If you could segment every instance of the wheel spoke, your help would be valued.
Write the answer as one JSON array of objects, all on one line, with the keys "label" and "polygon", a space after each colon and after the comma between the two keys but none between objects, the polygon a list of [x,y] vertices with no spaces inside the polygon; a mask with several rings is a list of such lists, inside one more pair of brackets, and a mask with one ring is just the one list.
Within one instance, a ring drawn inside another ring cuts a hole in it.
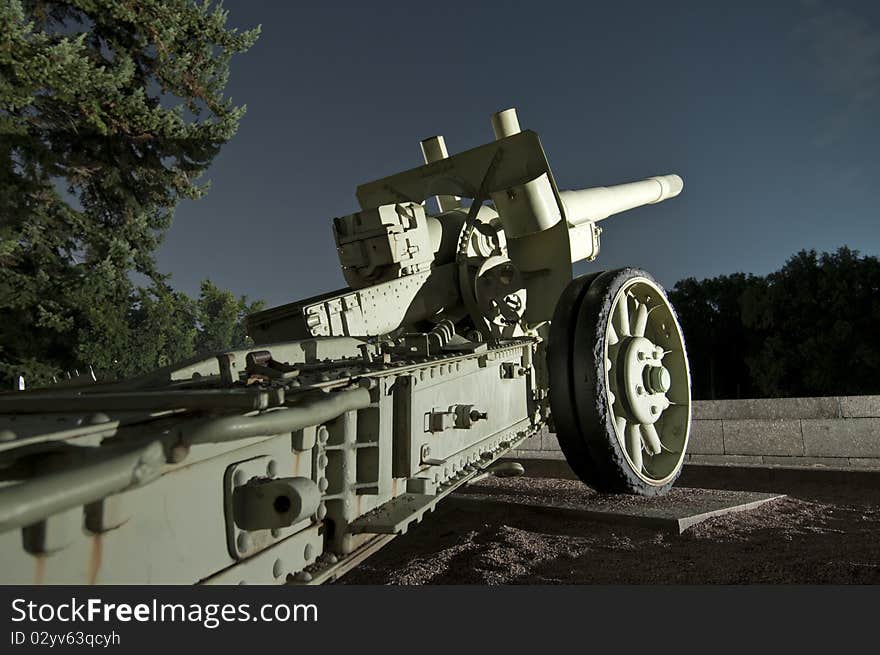
[{"label": "wheel spoke", "polygon": [[643,442],[641,432],[638,424],[629,424],[626,428],[626,448],[633,465],[637,471],[641,471],[643,467],[643,457],[642,452]]},{"label": "wheel spoke", "polygon": [[619,338],[614,328],[613,323],[609,323],[608,328],[608,344],[611,346],[615,345],[619,342]]},{"label": "wheel spoke", "polygon": [[635,323],[633,329],[633,336],[640,337],[644,337],[646,329],[648,316],[648,310],[646,304],[638,304],[638,308],[636,314]]},{"label": "wheel spoke", "polygon": [[653,424],[643,424],[641,427],[641,431],[645,441],[646,449],[652,456],[660,453],[662,449],[662,445],[659,436],[655,427]]},{"label": "wheel spoke", "polygon": [[628,297],[624,294],[618,302],[614,312],[614,326],[623,336],[631,336],[628,303],[627,299]]}]

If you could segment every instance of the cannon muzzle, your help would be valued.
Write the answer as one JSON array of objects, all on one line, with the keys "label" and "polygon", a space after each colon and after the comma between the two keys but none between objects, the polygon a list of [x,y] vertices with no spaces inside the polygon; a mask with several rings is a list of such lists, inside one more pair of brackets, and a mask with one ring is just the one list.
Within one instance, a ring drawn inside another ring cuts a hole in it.
[{"label": "cannon muzzle", "polygon": [[683,188],[683,181],[677,174],[652,177],[641,181],[612,186],[560,192],[560,197],[564,205],[566,217],[570,224],[578,225],[588,222],[597,222],[615,214],[647,204],[653,204],[679,195]]}]

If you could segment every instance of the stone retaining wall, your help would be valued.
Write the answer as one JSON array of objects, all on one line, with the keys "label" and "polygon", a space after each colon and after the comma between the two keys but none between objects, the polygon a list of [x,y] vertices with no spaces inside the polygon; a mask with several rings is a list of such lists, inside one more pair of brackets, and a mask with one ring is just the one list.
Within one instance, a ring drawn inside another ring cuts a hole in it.
[{"label": "stone retaining wall", "polygon": [[[798,467],[840,469],[880,469],[880,396],[837,397],[702,401],[694,401],[693,420],[687,462],[695,464],[776,467]],[[564,459],[554,434],[545,431],[529,439],[516,452],[517,457],[527,458]]]}]

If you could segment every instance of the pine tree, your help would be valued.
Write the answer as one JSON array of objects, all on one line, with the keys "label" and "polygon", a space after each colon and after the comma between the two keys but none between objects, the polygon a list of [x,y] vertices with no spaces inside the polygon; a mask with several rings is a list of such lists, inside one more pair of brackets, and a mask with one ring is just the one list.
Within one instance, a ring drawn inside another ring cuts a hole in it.
[{"label": "pine tree", "polygon": [[[64,369],[91,363],[107,378],[129,373],[193,349],[196,314],[191,301],[169,289],[167,277],[158,272],[153,258],[180,199],[200,197],[207,189],[199,179],[223,145],[234,135],[245,109],[224,96],[231,56],[246,51],[256,40],[259,30],[240,31],[226,27],[227,13],[220,5],[179,0],[106,0],[38,1],[4,0],[0,5],[0,320],[0,380],[6,388],[10,378],[21,373],[38,385]],[[153,338],[153,355],[142,352],[145,361],[120,363]],[[147,277],[149,289],[138,289],[131,281],[132,271]],[[150,325],[151,336],[138,332]]]},{"label": "pine tree", "polygon": [[208,280],[202,282],[200,295],[197,306],[198,333],[195,339],[195,350],[200,353],[210,353],[253,344],[246,333],[245,320],[247,315],[263,309],[264,305],[263,301],[249,302],[245,295],[236,299],[231,292],[219,288]]}]

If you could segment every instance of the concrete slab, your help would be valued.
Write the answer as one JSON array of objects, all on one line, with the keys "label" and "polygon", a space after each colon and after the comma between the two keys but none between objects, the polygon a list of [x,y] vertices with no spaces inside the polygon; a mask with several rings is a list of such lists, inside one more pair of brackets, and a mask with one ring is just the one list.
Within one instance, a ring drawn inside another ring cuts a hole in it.
[{"label": "concrete slab", "polygon": [[855,468],[880,469],[880,458],[850,458],[848,460],[850,467]]},{"label": "concrete slab", "polygon": [[[657,498],[650,498],[627,495],[613,495],[597,494],[571,502],[559,502],[551,504],[537,503],[530,500],[514,503],[520,506],[600,521],[622,523],[671,531],[678,534],[710,518],[727,514],[751,510],[772,501],[784,498],[783,494],[728,490],[684,488],[674,488],[668,495]],[[471,500],[477,502],[499,502],[490,496],[469,494],[456,495],[456,499]]]},{"label": "concrete slab", "polygon": [[545,451],[561,451],[557,435],[546,430],[541,430],[541,449]]},{"label": "concrete slab", "polygon": [[542,451],[542,446],[541,437],[540,433],[535,433],[537,434],[532,435],[525,440],[518,446],[518,450],[531,451]]},{"label": "concrete slab", "polygon": [[[723,425],[724,454],[732,454],[760,456],[764,455],[785,456],[805,455],[800,421],[795,419],[778,419],[766,420],[745,419],[741,420],[724,420]],[[840,421],[829,421],[834,424]]]},{"label": "concrete slab", "polygon": [[518,449],[511,452],[509,457],[515,460],[518,459],[550,460],[561,461],[566,461],[563,453],[558,450],[554,451],[532,450],[520,450]]},{"label": "concrete slab", "polygon": [[776,466],[789,467],[821,467],[838,469],[846,469],[849,465],[849,460],[844,457],[795,457],[773,456],[766,455],[762,457],[764,466],[772,467]]},{"label": "concrete slab", "polygon": [[742,399],[738,400],[698,401],[693,402],[693,420],[714,419],[764,419],[839,418],[841,414],[841,402],[837,397],[818,397],[814,398]]},{"label": "concrete slab", "polygon": [[694,420],[692,424],[691,432],[688,445],[688,452],[692,454],[718,454],[724,452],[724,448],[722,426],[722,420]]},{"label": "concrete slab", "polygon": [[714,455],[690,454],[686,456],[686,463],[703,464],[712,465],[759,466],[763,466],[763,457],[759,455]]},{"label": "concrete slab", "polygon": [[802,420],[805,449],[808,456],[823,456],[861,458],[871,458],[880,457],[880,418],[854,418],[839,420]]},{"label": "concrete slab", "polygon": [[866,396],[840,397],[841,413],[845,418],[880,417],[880,395],[875,395],[871,396]]}]

